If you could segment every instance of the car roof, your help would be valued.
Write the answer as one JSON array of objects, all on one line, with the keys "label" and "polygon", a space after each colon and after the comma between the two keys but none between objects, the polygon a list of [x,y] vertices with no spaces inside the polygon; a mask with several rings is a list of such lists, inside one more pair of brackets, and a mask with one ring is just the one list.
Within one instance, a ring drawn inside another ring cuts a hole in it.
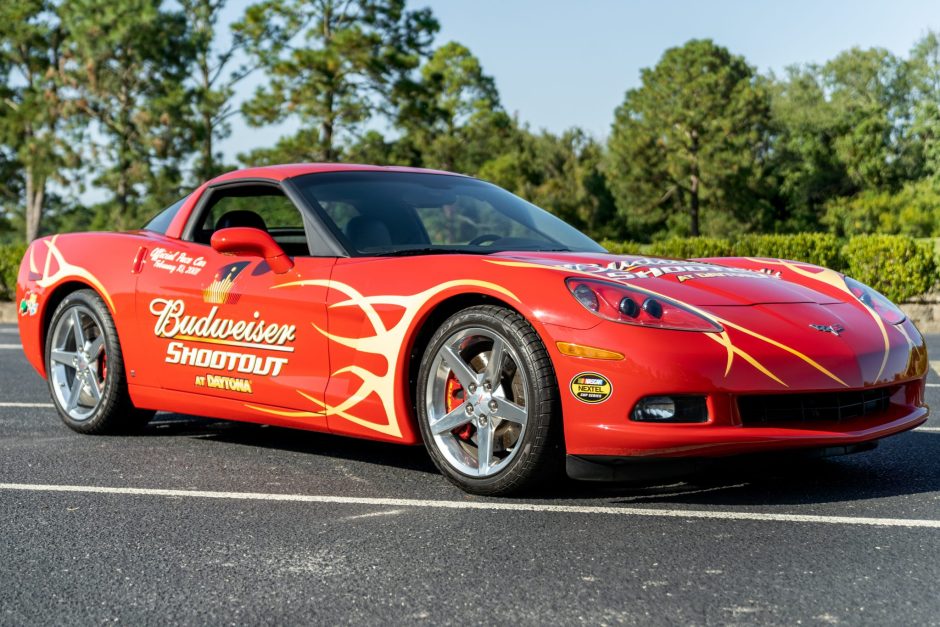
[{"label": "car roof", "polygon": [[281,181],[298,176],[315,173],[330,172],[359,171],[439,174],[463,176],[455,173],[437,170],[397,166],[383,166],[356,164],[332,163],[299,163],[247,168],[225,173],[208,182],[212,184],[243,179],[266,179]]}]

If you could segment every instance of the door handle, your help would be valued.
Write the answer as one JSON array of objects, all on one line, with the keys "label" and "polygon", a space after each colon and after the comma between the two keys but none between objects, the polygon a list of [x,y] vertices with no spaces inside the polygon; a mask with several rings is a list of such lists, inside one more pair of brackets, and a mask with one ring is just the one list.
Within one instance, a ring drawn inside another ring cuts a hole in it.
[{"label": "door handle", "polygon": [[142,270],[146,259],[146,255],[147,249],[145,246],[140,246],[135,256],[133,263],[132,270],[132,274],[139,274]]}]

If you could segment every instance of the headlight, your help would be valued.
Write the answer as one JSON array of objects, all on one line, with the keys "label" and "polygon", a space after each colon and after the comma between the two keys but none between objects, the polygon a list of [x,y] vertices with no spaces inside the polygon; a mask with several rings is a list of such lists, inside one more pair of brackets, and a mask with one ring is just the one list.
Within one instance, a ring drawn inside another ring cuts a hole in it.
[{"label": "headlight", "polygon": [[707,332],[719,332],[723,330],[720,325],[677,302],[661,296],[652,296],[643,292],[621,285],[593,279],[572,278],[566,279],[566,285],[576,300],[589,311],[605,319],[615,322],[642,326],[677,330]]},{"label": "headlight", "polygon": [[862,304],[876,312],[884,321],[890,324],[898,324],[904,321],[906,318],[905,314],[894,304],[884,296],[872,288],[849,277],[845,277],[845,282],[850,291]]}]

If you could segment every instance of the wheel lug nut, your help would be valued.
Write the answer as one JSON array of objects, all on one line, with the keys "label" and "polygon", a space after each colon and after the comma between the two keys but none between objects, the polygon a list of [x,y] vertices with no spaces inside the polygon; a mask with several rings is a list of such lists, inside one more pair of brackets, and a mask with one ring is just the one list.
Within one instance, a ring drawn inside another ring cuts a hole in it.
[{"label": "wheel lug nut", "polygon": [[491,411],[495,412],[498,408],[498,404],[495,400],[491,400],[489,403],[489,407]]},{"label": "wheel lug nut", "polygon": [[475,393],[477,386],[474,384],[470,384],[468,387],[468,389],[471,394]]},{"label": "wheel lug nut", "polygon": [[490,391],[492,388],[490,382],[485,382],[484,384],[484,388],[486,391]]},{"label": "wheel lug nut", "polygon": [[465,409],[466,409],[466,413],[472,415],[473,411],[473,406],[471,403],[467,403]]}]

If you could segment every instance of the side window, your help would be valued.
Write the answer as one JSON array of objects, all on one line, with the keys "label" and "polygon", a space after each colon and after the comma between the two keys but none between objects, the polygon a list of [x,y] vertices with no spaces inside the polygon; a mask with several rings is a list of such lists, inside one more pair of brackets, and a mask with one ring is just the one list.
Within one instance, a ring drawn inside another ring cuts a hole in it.
[{"label": "side window", "polygon": [[289,256],[308,256],[310,253],[302,216],[300,212],[290,199],[278,188],[265,185],[245,185],[214,190],[208,204],[205,208],[192,235],[193,241],[208,245],[215,230],[233,227],[250,227],[267,231]]}]

